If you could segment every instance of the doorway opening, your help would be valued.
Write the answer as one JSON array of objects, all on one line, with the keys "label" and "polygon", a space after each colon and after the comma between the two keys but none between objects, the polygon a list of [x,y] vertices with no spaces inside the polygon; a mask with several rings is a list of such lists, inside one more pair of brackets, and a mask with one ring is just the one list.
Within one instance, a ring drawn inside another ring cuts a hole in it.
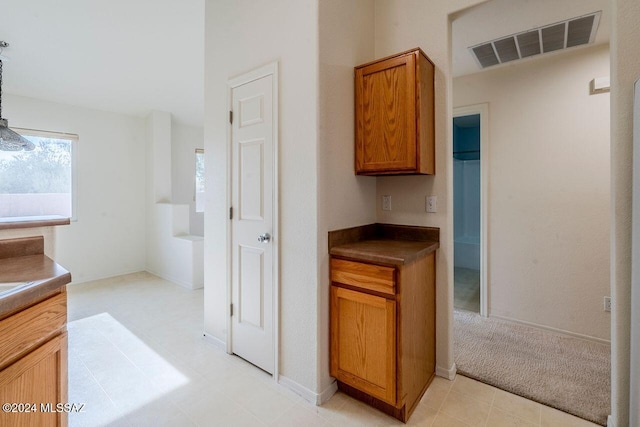
[{"label": "doorway opening", "polygon": [[486,192],[486,170],[483,152],[486,152],[486,138],[488,105],[481,105],[458,108],[454,111],[453,124],[453,165],[454,187],[454,308],[475,312],[486,316],[486,275],[485,252],[483,242],[486,234],[483,196]]},{"label": "doorway opening", "polygon": [[[454,308],[454,362],[458,373],[604,426],[610,410],[611,374],[610,315],[603,306],[603,297],[609,295],[610,253],[607,243],[610,219],[610,101],[606,89],[595,91],[595,83],[610,73],[609,30],[610,2],[598,0],[589,3],[567,0],[563,10],[521,0],[492,0],[455,14],[451,20],[452,100],[454,116],[461,116],[454,107],[482,103],[491,103],[490,150],[480,149],[481,170],[490,161],[490,192],[486,192],[488,233],[480,231],[481,275],[486,275],[486,316]],[[529,29],[542,26],[541,33],[555,27],[560,38],[567,36],[571,22],[601,10],[602,14],[595,41],[582,47],[564,42],[563,49],[552,49],[539,39],[540,53],[520,60],[500,53],[504,44],[526,48],[526,39],[537,34]],[[455,205],[459,185],[452,183],[454,268],[460,261],[460,243],[475,243],[469,229],[460,229],[460,218]],[[481,69],[474,60],[475,48],[489,40],[497,60],[494,66]],[[448,153],[453,176],[455,167],[453,140]],[[499,33],[502,22],[514,23],[513,29]],[[460,278],[452,275],[455,296]],[[488,185],[481,175],[480,188]]]},{"label": "doorway opening", "polygon": [[480,154],[480,114],[474,114],[453,118],[453,163],[454,185],[454,307],[476,312],[480,312]]}]

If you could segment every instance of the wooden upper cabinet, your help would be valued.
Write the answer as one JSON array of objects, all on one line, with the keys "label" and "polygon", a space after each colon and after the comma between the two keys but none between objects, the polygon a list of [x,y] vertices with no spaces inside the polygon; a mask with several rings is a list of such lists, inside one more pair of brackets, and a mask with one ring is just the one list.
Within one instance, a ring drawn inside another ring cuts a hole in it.
[{"label": "wooden upper cabinet", "polygon": [[356,175],[435,174],[434,95],[434,65],[421,49],[414,49],[380,60],[355,67],[355,166]]}]

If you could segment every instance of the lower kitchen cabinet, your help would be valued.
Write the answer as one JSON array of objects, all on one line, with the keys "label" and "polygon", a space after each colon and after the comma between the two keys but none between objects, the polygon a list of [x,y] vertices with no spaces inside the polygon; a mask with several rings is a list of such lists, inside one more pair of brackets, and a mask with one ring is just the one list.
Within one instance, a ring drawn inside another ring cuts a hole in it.
[{"label": "lower kitchen cabinet", "polygon": [[396,403],[396,301],[386,298],[335,286],[331,286],[331,294],[332,322],[334,326],[332,362],[332,375],[361,390],[390,404]]},{"label": "lower kitchen cabinet", "polygon": [[331,258],[330,372],[338,381],[338,385],[341,390],[405,422],[413,411],[433,378],[435,370],[435,251],[407,263],[400,265],[385,265],[335,257]]},{"label": "lower kitchen cabinet", "polygon": [[68,419],[66,412],[56,412],[56,404],[67,403],[67,352],[68,344],[66,328],[66,292],[62,292],[0,321],[0,398],[0,403],[8,406],[0,412],[0,426],[65,427]]}]

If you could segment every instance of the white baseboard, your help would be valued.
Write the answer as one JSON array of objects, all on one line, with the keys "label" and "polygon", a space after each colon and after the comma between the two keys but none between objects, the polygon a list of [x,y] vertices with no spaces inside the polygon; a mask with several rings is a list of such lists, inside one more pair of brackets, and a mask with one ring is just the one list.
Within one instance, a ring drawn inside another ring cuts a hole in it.
[{"label": "white baseboard", "polygon": [[607,427],[615,427],[615,424],[612,415],[608,415],[607,422]]},{"label": "white baseboard", "polygon": [[278,383],[287,388],[307,401],[315,405],[321,405],[330,399],[337,390],[337,382],[335,381],[319,394],[284,376],[280,375],[278,378]]},{"label": "white baseboard", "polygon": [[436,376],[442,377],[452,381],[455,379],[457,368],[455,363],[453,363],[453,365],[449,368],[448,369],[440,366],[437,366],[435,372]]},{"label": "white baseboard", "polygon": [[338,390],[337,381],[333,381],[327,388],[319,394],[320,399],[317,405],[321,405],[328,401],[337,391]]},{"label": "white baseboard", "polygon": [[225,351],[226,353],[226,343],[222,340],[212,335],[205,332],[203,332],[203,336],[204,340],[221,349]]},{"label": "white baseboard", "polygon": [[203,285],[195,285],[192,283],[186,282],[168,275],[157,272],[147,267],[146,271],[154,275],[178,285],[191,290],[194,290],[203,288]]},{"label": "white baseboard", "polygon": [[493,314],[489,314],[488,317],[511,322],[544,330],[552,332],[563,335],[570,336],[576,338],[582,339],[593,342],[610,345],[612,343],[607,340],[565,330],[548,326],[542,325],[536,323],[524,321],[503,316]]},{"label": "white baseboard", "polygon": [[106,275],[94,276],[87,277],[80,280],[73,280],[73,274],[72,277],[72,282],[69,283],[68,286],[73,286],[90,282],[118,277],[136,273],[144,272],[147,271],[143,268],[139,269],[128,270],[111,274]]}]

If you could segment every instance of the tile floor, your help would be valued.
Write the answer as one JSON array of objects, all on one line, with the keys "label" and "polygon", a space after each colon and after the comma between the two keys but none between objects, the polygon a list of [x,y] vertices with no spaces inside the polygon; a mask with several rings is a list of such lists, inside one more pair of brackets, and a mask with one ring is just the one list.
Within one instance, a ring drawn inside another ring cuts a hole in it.
[{"label": "tile floor", "polygon": [[[70,414],[69,425],[78,427],[103,426],[302,426],[306,427],[379,426],[402,426],[399,422],[339,392],[322,406],[316,407],[273,381],[270,376],[235,356],[231,356],[202,338],[203,292],[187,290],[146,273],[128,275],[69,287],[69,403],[86,403],[84,413]],[[578,427],[595,425],[563,413],[458,375],[454,382],[436,377],[407,425],[428,427],[467,426],[539,426]]]},{"label": "tile floor", "polygon": [[454,267],[454,308],[461,309],[478,313],[480,310],[480,271],[477,270],[459,267]]}]

